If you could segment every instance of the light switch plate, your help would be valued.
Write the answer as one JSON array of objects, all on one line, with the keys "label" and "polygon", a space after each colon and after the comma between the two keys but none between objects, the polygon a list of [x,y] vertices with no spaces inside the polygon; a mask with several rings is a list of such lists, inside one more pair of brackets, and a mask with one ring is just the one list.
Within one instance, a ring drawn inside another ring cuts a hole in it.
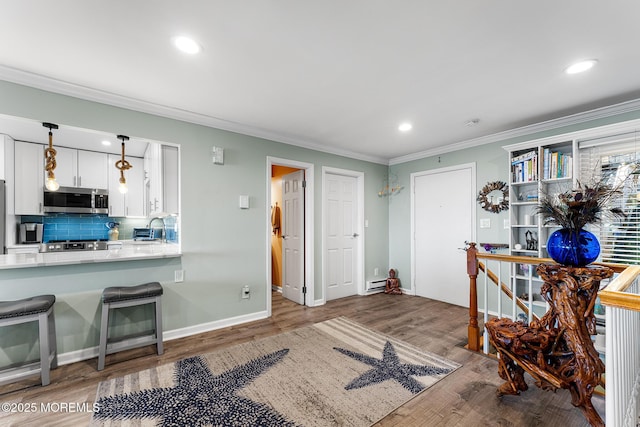
[{"label": "light switch plate", "polygon": [[240,209],[249,209],[249,196],[247,195],[240,195],[239,198],[239,205]]},{"label": "light switch plate", "polygon": [[175,270],[174,275],[175,273],[174,282],[176,283],[183,282],[184,280],[184,270]]},{"label": "light switch plate", "polygon": [[490,228],[491,226],[491,222],[490,218],[483,218],[481,219],[480,220],[480,228]]}]

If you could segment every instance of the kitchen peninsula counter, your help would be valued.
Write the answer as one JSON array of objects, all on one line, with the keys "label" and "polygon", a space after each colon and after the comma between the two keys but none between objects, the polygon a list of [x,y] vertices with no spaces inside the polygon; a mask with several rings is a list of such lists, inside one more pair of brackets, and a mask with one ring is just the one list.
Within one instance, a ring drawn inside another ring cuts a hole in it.
[{"label": "kitchen peninsula counter", "polygon": [[29,254],[30,253],[0,255],[0,269],[11,269],[52,266],[126,261],[145,260],[163,258],[173,258],[182,256],[180,245],[172,243],[140,242],[123,241],[122,246],[104,250],[37,253]]}]

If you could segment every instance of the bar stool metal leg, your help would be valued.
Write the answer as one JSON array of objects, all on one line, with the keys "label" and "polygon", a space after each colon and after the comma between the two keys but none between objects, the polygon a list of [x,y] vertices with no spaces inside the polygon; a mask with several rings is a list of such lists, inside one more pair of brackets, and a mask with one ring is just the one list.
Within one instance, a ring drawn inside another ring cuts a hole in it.
[{"label": "bar stool metal leg", "polygon": [[105,363],[108,335],[108,330],[109,314],[111,309],[109,303],[103,303],[102,307],[100,336],[99,351],[98,369],[99,371],[104,369]]},{"label": "bar stool metal leg", "polygon": [[47,312],[38,314],[39,333],[41,377],[42,386],[50,384],[50,352],[49,354],[50,342],[48,314]]},{"label": "bar stool metal leg", "polygon": [[50,366],[51,369],[54,369],[58,367],[57,342],[56,337],[56,333],[55,318],[52,309],[48,315],[48,330],[50,353],[52,354],[52,358]]},{"label": "bar stool metal leg", "polygon": [[155,305],[154,303],[155,311],[155,330],[157,342],[157,354],[159,355],[163,354],[163,335],[162,318],[161,297],[159,296],[155,298]]}]

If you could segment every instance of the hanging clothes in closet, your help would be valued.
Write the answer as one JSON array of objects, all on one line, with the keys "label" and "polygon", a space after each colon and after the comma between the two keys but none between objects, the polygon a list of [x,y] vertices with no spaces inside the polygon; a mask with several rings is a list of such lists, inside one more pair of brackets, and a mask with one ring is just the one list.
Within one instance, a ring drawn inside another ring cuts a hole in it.
[{"label": "hanging clothes in closet", "polygon": [[280,235],[281,231],[281,212],[277,202],[276,202],[275,206],[272,206],[271,213],[271,217],[272,231],[274,235]]}]

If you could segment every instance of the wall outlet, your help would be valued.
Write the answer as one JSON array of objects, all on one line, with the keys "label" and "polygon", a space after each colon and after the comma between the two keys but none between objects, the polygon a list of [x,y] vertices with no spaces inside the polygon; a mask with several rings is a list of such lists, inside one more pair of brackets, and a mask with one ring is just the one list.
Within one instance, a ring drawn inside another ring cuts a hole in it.
[{"label": "wall outlet", "polygon": [[174,275],[174,282],[176,283],[185,281],[184,280],[184,270],[175,270]]},{"label": "wall outlet", "polygon": [[243,299],[247,299],[250,298],[250,289],[248,285],[245,285],[242,290],[242,297]]}]

